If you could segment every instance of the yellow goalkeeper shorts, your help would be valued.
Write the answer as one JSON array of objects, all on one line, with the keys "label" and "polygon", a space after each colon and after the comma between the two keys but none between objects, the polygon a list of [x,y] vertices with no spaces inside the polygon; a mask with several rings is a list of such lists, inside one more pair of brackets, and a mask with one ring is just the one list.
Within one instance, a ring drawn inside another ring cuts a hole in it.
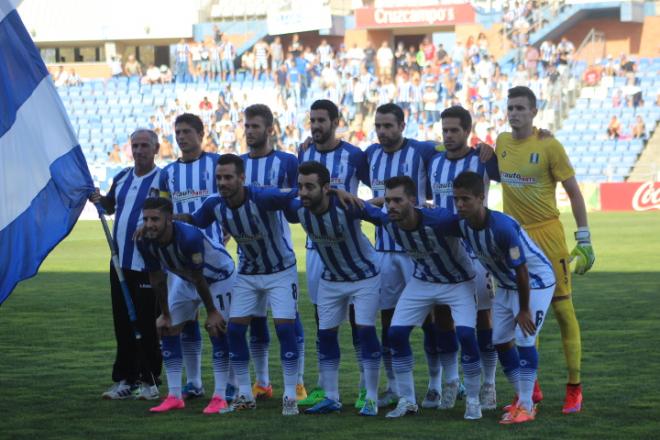
[{"label": "yellow goalkeeper shorts", "polygon": [[553,266],[556,279],[556,287],[554,293],[554,297],[558,297],[570,295],[572,291],[571,286],[571,274],[569,262],[569,253],[566,242],[563,226],[558,218],[547,221],[523,226],[530,237],[543,251],[550,261]]}]

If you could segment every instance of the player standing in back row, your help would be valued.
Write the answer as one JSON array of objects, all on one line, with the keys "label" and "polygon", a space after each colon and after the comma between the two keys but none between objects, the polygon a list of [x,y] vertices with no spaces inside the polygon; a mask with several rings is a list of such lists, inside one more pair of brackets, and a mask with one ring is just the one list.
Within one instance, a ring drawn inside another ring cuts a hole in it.
[{"label": "player standing in back row", "polygon": [[[184,112],[175,119],[175,134],[177,143],[181,151],[181,158],[165,166],[160,174],[159,185],[160,196],[170,199],[173,205],[174,214],[190,214],[200,207],[205,199],[217,193],[214,171],[219,155],[202,151],[201,145],[204,134],[203,122],[198,116]],[[182,393],[184,399],[202,396],[204,392],[201,376],[201,364],[202,340],[198,323],[195,319],[186,323],[181,332],[181,339],[183,355],[183,362],[186,370],[187,382],[183,388]],[[206,237],[217,246],[223,245],[222,232],[218,224],[214,224],[202,231]]]},{"label": "player standing in back row", "polygon": [[[300,152],[298,160],[300,164],[310,161],[318,161],[327,168],[330,174],[330,187],[343,190],[357,196],[359,183],[362,182],[368,185],[368,170],[365,153],[357,147],[336,137],[336,132],[339,122],[339,110],[333,102],[328,100],[318,100],[311,104],[310,113],[310,119],[313,142],[304,150]],[[322,261],[311,240],[307,239],[306,244],[306,270],[308,290],[312,304],[317,305],[318,287],[323,269]],[[360,341],[352,307],[351,306],[350,317],[353,343],[360,370],[359,396],[354,406],[360,410],[365,404],[366,390],[362,366]],[[324,391],[320,385],[320,375],[317,387],[311,391],[308,398],[300,402],[300,405],[309,406],[314,405],[322,401],[325,397]]]},{"label": "player standing in back row", "polygon": [[[480,148],[473,149],[466,144],[472,128],[472,119],[470,113],[461,106],[446,108],[441,114],[444,151],[434,157],[429,168],[429,181],[433,195],[434,206],[448,209],[455,212],[452,189],[455,177],[465,171],[472,171],[482,176],[485,188],[485,202],[487,202],[488,186],[490,180],[499,180],[496,157],[492,157],[484,164],[480,159]],[[492,343],[491,309],[493,292],[489,273],[476,259],[475,255],[470,252],[476,275],[477,303],[478,307],[477,322],[477,334],[482,365],[483,379],[480,395],[481,409],[492,410],[496,408],[495,378],[497,363],[497,353]],[[443,362],[444,375],[442,401],[437,404],[444,410],[454,406],[456,394],[452,391],[458,382],[457,359]],[[451,316],[446,306],[437,306],[436,311],[436,320],[444,326],[448,322],[448,328],[441,328],[442,334],[455,333]],[[422,407],[432,407],[433,397],[440,389],[430,387]],[[448,353],[440,353],[442,357],[448,356]]]},{"label": "player standing in back row", "polygon": [[[427,199],[427,171],[431,158],[436,154],[435,143],[403,138],[405,128],[404,113],[400,107],[394,104],[384,104],[377,108],[375,118],[375,128],[379,143],[371,145],[366,151],[369,170],[369,179],[374,199],[383,198],[385,194],[385,181],[393,176],[411,176],[417,189],[417,202],[423,204]],[[380,305],[382,329],[381,338],[384,365],[387,376],[387,389],[379,399],[379,406],[383,407],[396,404],[398,400],[389,341],[388,331],[397,301],[413,273],[413,263],[411,259],[381,225],[376,228],[375,247],[381,257],[380,266],[389,268],[381,274],[381,301]],[[437,360],[437,347],[435,326],[428,322],[424,325],[425,341],[425,352],[430,372],[438,369]]]},{"label": "player standing in back row", "polygon": [[[503,190],[504,212],[517,219],[530,236],[542,249],[552,264],[557,281],[552,302],[552,307],[560,328],[568,372],[568,380],[563,410],[564,414],[580,412],[582,403],[582,389],[580,377],[581,357],[581,346],[580,331],[571,296],[571,274],[569,265],[573,258],[577,258],[575,273],[584,274],[591,268],[595,260],[587,219],[586,207],[571,164],[562,145],[555,139],[551,137],[541,139],[533,125],[533,120],[537,113],[536,96],[528,87],[515,87],[509,90],[507,103],[508,121],[513,131],[498,135],[496,151]],[[572,210],[577,226],[575,237],[577,244],[573,251],[569,254],[556,203],[555,191],[557,182],[561,183],[570,200]],[[540,400],[542,396],[539,388],[535,393],[535,400]]]},{"label": "player standing in back row", "polygon": [[[245,166],[245,181],[247,185],[259,188],[297,188],[298,163],[297,158],[292,154],[280,151],[275,151],[269,140],[272,136],[273,130],[273,114],[267,106],[262,104],[248,106],[244,111],[245,136],[249,152],[241,156]],[[273,391],[270,383],[268,362],[270,338],[267,320],[267,311],[265,307],[252,317],[250,324],[250,353],[254,366],[256,378],[253,388],[253,395],[258,399],[268,398],[272,397]],[[297,344],[299,353],[298,362],[298,383],[296,387],[296,397],[299,401],[307,397],[304,382],[304,330],[298,313],[295,324]],[[290,237],[289,225],[284,222],[285,233]]]}]

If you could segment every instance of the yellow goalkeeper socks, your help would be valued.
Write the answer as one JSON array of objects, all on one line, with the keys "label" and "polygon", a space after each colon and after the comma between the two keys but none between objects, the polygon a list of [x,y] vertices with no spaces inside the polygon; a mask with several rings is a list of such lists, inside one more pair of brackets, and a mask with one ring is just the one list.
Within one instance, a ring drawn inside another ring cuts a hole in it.
[{"label": "yellow goalkeeper socks", "polygon": [[560,329],[564,352],[565,357],[568,369],[568,384],[579,384],[581,379],[580,377],[581,361],[581,343],[580,330],[571,297],[566,299],[552,302],[554,313]]}]

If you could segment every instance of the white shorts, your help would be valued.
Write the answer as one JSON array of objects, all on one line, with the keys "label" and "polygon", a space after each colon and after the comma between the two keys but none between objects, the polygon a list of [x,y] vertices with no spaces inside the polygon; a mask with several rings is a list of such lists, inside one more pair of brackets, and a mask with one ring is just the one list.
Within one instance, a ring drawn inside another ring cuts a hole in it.
[{"label": "white shorts", "polygon": [[381,281],[380,310],[394,309],[402,293],[411,279],[414,269],[414,264],[411,258],[406,254],[402,252],[379,252],[381,258],[379,263],[381,270]]},{"label": "white shorts", "polygon": [[265,316],[265,311],[270,303],[273,319],[295,319],[297,309],[298,289],[298,277],[296,265],[293,266],[283,271],[272,274],[256,275],[238,274],[235,283],[230,317]]},{"label": "white shorts", "polygon": [[544,289],[532,289],[530,292],[530,311],[536,326],[536,335],[525,336],[520,328],[515,322],[515,318],[520,311],[518,290],[511,290],[498,287],[493,304],[492,314],[493,324],[493,334],[492,338],[493,344],[504,344],[515,339],[516,345],[526,347],[535,345],[537,336],[541,329],[546,316],[547,310],[553,297],[555,285]]},{"label": "white shorts", "polygon": [[324,268],[321,258],[316,249],[306,249],[306,265],[307,287],[311,303],[316,305],[317,303],[319,284]]},{"label": "white shorts", "polygon": [[475,278],[477,305],[478,311],[487,310],[491,309],[494,296],[494,291],[493,284],[489,271],[476,259],[472,259],[475,272]]},{"label": "white shorts", "polygon": [[353,282],[333,282],[321,279],[319,283],[319,291],[317,307],[319,319],[319,329],[330,329],[339,326],[347,317],[349,304],[353,304],[355,309],[355,320],[357,325],[370,326],[375,326],[377,316],[379,308],[379,291],[381,282],[380,275],[366,279]]},{"label": "white shorts", "polygon": [[427,316],[435,305],[449,305],[452,316],[456,326],[475,327],[477,311],[474,280],[454,284],[434,283],[423,281],[413,277],[403,292],[396,306],[391,325],[396,326],[421,326]]},{"label": "white shorts", "polygon": [[[198,309],[203,303],[198,293],[194,284],[182,278],[175,274],[168,272],[167,284],[168,286],[168,304],[173,326],[196,319]],[[232,290],[235,282],[236,272],[233,272],[231,276],[224,280],[214,282],[208,286],[215,306],[226,321],[230,315],[230,307],[232,296]]]}]

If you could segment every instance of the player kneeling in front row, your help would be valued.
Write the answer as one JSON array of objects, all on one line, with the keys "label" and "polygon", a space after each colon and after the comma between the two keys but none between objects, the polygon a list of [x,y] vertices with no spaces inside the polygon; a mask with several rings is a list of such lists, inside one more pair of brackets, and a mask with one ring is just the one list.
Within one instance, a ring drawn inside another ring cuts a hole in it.
[{"label": "player kneeling in front row", "polygon": [[290,200],[284,214],[291,223],[301,223],[321,259],[323,268],[318,286],[317,307],[319,322],[319,360],[321,384],[325,393],[325,399],[306,410],[305,414],[322,414],[340,411],[342,406],[339,396],[339,375],[340,349],[338,337],[339,326],[347,317],[349,304],[353,305],[361,349],[361,355],[366,391],[365,403],[360,409],[360,414],[366,416],[376,416],[378,412],[377,398],[381,355],[381,348],[376,332],[375,324],[379,306],[380,272],[375,263],[377,259],[376,251],[361,230],[360,210],[352,206],[344,208],[336,195],[330,193],[330,174],[327,168],[318,161],[308,161],[299,166],[298,187],[299,200]]},{"label": "player kneeling in front row", "polygon": [[455,203],[460,220],[459,227],[465,239],[480,261],[496,279],[497,287],[493,308],[493,339],[505,374],[517,393],[514,403],[508,406],[500,422],[504,424],[522,423],[534,420],[536,412],[532,397],[538,366],[538,354],[536,348],[536,338],[543,324],[547,309],[552,299],[555,283],[555,278],[551,263],[540,249],[514,219],[502,213],[490,210],[484,206],[484,191],[483,178],[474,172],[463,172],[454,181],[453,188]]},{"label": "player kneeling in front row", "polygon": [[415,326],[420,326],[435,305],[446,305],[450,308],[462,350],[462,361],[467,398],[464,418],[479,420],[482,416],[479,397],[481,370],[479,351],[475,330],[477,315],[475,276],[473,265],[460,239],[460,233],[456,227],[448,236],[448,225],[455,224],[456,218],[451,211],[442,208],[430,209],[417,207],[415,182],[408,176],[397,176],[385,181],[385,202],[387,206],[387,213],[368,204],[364,208],[364,219],[384,228],[414,261],[413,277],[404,290],[396,306],[388,334],[393,352],[393,366],[400,398],[396,408],[385,416],[393,419],[417,412],[413,374],[413,356],[409,341],[410,333]]},{"label": "player kneeling in front row", "polygon": [[172,220],[173,208],[171,201],[164,198],[148,198],[143,205],[143,238],[136,243],[144,260],[151,284],[159,300],[162,313],[158,318],[156,324],[162,343],[162,352],[169,390],[168,397],[158,406],[151,408],[150,412],[164,412],[185,407],[181,388],[183,359],[180,333],[187,322],[195,320],[198,308],[202,302],[207,310],[206,328],[210,336],[213,350],[213,369],[215,381],[215,391],[211,401],[204,410],[205,414],[218,413],[222,408],[226,408],[225,393],[229,371],[229,349],[226,333],[226,320],[228,316],[231,292],[234,279],[234,262],[225,249],[213,244],[195,227]]}]

